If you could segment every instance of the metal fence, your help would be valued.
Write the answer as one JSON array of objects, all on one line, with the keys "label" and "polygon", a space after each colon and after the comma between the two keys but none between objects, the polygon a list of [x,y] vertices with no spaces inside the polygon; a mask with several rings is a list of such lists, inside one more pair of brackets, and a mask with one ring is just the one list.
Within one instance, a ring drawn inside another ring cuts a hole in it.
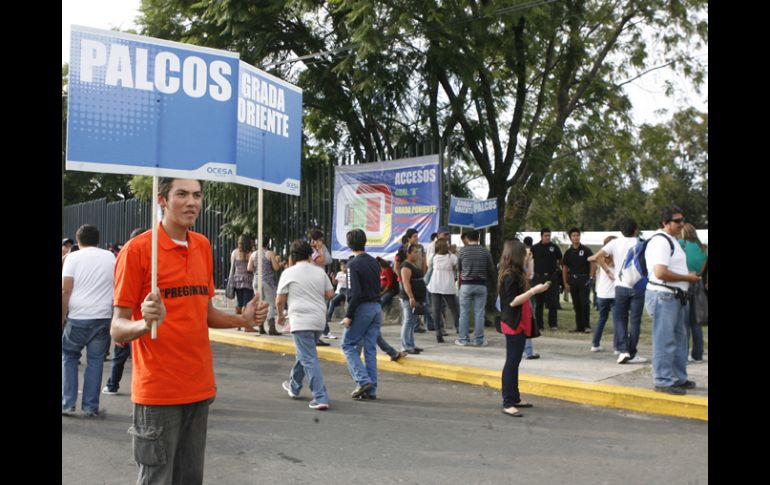
[{"label": "metal fence", "polygon": [[[104,198],[64,207],[64,233],[62,237],[69,237],[74,239],[77,228],[84,224],[93,224],[100,232],[100,247],[106,249],[109,244],[124,244],[133,230],[139,228],[149,229],[151,225],[151,203],[135,199],[121,201],[109,202]],[[211,242],[214,260],[214,279],[216,287],[223,288],[229,271],[229,256],[236,244],[232,237],[220,237],[220,228],[225,223],[221,210],[205,206],[192,230],[204,234]]]}]

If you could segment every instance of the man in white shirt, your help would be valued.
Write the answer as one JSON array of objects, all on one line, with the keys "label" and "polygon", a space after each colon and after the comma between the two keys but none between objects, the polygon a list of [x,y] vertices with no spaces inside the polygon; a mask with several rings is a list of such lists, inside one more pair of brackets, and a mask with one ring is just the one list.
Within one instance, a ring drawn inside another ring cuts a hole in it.
[{"label": "man in white shirt", "polygon": [[111,252],[97,247],[99,240],[99,231],[94,225],[84,224],[77,230],[76,237],[80,250],[71,254],[65,259],[62,270],[62,415],[72,415],[75,411],[78,389],[78,364],[83,348],[87,348],[87,364],[85,368],[81,407],[85,416],[94,417],[99,415],[99,404],[104,356],[108,351],[110,343],[110,326],[113,310],[113,276],[116,256]]},{"label": "man in white shirt", "polygon": [[[647,362],[647,359],[637,356],[637,346],[639,339],[642,315],[645,295],[643,290],[636,289],[622,282],[615,273],[622,268],[628,250],[634,247],[638,241],[637,236],[637,225],[635,219],[627,218],[620,222],[621,237],[612,240],[596,253],[596,261],[609,279],[615,282],[615,302],[612,310],[613,324],[613,330],[617,346],[616,351],[618,353],[617,364],[629,363],[638,364]],[[611,256],[614,263],[615,270],[610,269],[606,260],[606,256]],[[629,318],[631,326],[629,334]]]},{"label": "man in white shirt", "polygon": [[672,205],[662,208],[660,222],[661,229],[654,234],[663,234],[665,237],[652,237],[646,246],[645,257],[649,280],[645,295],[645,306],[653,321],[652,326],[653,355],[652,360],[653,378],[656,391],[679,395],[686,394],[686,390],[695,388],[695,382],[687,379],[688,335],[687,331],[688,307],[686,295],[690,283],[697,282],[698,276],[694,273],[689,273],[686,262],[686,255],[676,239],[681,231],[685,221],[682,209]]}]

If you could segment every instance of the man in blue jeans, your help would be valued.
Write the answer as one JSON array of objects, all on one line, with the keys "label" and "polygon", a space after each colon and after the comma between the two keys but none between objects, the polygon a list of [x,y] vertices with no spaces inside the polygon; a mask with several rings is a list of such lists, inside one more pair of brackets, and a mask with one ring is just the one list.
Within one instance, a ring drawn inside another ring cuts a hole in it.
[{"label": "man in blue jeans", "polygon": [[[686,294],[690,283],[696,283],[699,278],[696,273],[688,271],[685,252],[677,243],[676,238],[681,231],[685,220],[682,209],[673,205],[662,208],[660,222],[661,229],[657,233],[665,236],[651,238],[647,245],[645,256],[649,279],[645,295],[645,305],[653,321],[652,339],[653,343],[652,371],[655,391],[678,395],[686,394],[686,389],[695,389],[696,383],[687,379],[687,357],[689,340],[687,330],[689,311]],[[665,242],[664,237],[670,240]]]},{"label": "man in blue jeans", "polygon": [[459,324],[459,336],[455,344],[461,346],[471,345],[469,338],[470,312],[474,312],[474,346],[488,346],[484,336],[485,308],[487,295],[487,281],[496,281],[496,270],[490,253],[485,247],[480,245],[480,231],[474,230],[462,234],[467,245],[461,248],[458,255],[458,273],[460,273],[461,284],[459,294],[460,311]]},{"label": "man in blue jeans", "polygon": [[85,368],[81,409],[86,417],[95,417],[99,415],[99,402],[104,356],[108,351],[110,343],[110,325],[112,309],[115,257],[112,252],[98,248],[99,232],[95,226],[86,224],[77,229],[76,237],[80,250],[71,254],[65,259],[62,270],[62,415],[71,415],[75,413],[78,390],[78,366],[83,348],[87,348],[87,364]]},{"label": "man in blue jeans", "polygon": [[[381,325],[380,284],[380,266],[374,258],[365,252],[366,234],[360,229],[354,229],[346,234],[347,244],[355,257],[348,264],[350,277],[349,300],[346,315],[342,322],[345,329],[343,333],[341,347],[346,358],[349,371],[357,385],[351,394],[352,399],[376,399],[377,387],[377,372],[376,345]],[[364,351],[365,367],[360,356],[362,346]]]},{"label": "man in blue jeans", "polygon": [[[648,360],[637,355],[637,345],[639,340],[641,321],[645,297],[643,290],[637,290],[621,281],[616,274],[621,269],[628,250],[634,247],[638,241],[637,236],[637,225],[634,219],[626,218],[619,223],[622,237],[611,240],[596,253],[596,261],[609,279],[615,282],[615,302],[612,310],[613,326],[618,355],[617,364],[642,364]],[[610,268],[605,256],[611,256],[614,263],[614,270]],[[629,318],[631,326],[629,335]]]}]

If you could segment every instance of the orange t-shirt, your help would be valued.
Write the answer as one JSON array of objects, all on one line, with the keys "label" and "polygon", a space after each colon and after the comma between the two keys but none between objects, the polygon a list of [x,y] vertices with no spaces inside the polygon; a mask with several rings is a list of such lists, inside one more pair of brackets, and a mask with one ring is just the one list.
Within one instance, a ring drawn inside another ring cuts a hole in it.
[{"label": "orange t-shirt", "polygon": [[[158,287],[167,312],[164,322],[158,327],[157,339],[152,341],[150,332],[132,342],[132,402],[145,405],[169,405],[193,403],[213,397],[216,393],[213,363],[207,324],[209,299],[214,296],[213,265],[210,243],[205,236],[191,231],[187,232],[188,247],[176,244],[159,224],[158,233]],[[141,305],[151,288],[151,248],[152,232],[148,231],[128,241],[117,257],[115,272],[114,305],[133,309],[133,320],[142,320]]]}]

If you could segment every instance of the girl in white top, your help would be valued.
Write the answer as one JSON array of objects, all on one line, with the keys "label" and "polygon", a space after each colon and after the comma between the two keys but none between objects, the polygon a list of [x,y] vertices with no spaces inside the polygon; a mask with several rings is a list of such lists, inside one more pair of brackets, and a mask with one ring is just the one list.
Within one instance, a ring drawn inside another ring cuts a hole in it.
[{"label": "girl in white top", "polygon": [[444,302],[449,308],[453,316],[455,329],[457,330],[459,312],[457,307],[456,290],[455,284],[458,261],[456,256],[448,252],[449,246],[446,240],[437,240],[435,244],[436,252],[428,263],[429,268],[433,267],[430,281],[427,286],[431,296],[431,306],[435,328],[437,342],[444,343],[443,337],[448,335],[444,329],[443,316]]}]

